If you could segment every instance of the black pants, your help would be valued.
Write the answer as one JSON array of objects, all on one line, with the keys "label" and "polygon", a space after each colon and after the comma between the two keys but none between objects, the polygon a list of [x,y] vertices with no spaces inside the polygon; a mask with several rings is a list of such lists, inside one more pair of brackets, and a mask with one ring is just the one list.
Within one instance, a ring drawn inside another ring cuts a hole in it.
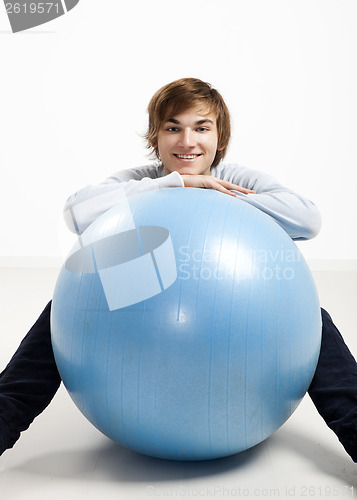
[{"label": "black pants", "polygon": [[34,419],[38,415],[47,407],[57,391],[61,381],[53,355],[50,332],[50,317],[51,301],[47,305],[38,319],[21,343],[18,349],[5,369],[0,375],[0,455],[6,449],[12,447],[19,437],[21,431],[27,429]]},{"label": "black pants", "polygon": [[[36,416],[44,410],[53,398],[60,384],[61,379],[56,366],[53,354],[50,335],[50,301],[35,324],[23,340],[7,367],[0,375],[0,454],[6,449],[12,447],[19,437],[21,431],[27,429]],[[335,433],[353,460],[357,463],[357,364],[328,313],[321,308],[323,326],[321,351],[316,371],[308,392],[320,414],[328,425]]]},{"label": "black pants", "polygon": [[321,309],[323,321],[321,350],[315,374],[308,392],[316,408],[327,424],[335,433],[347,452],[356,463],[357,461],[357,365],[355,360],[345,343],[340,333],[334,324],[330,316],[325,310]]}]

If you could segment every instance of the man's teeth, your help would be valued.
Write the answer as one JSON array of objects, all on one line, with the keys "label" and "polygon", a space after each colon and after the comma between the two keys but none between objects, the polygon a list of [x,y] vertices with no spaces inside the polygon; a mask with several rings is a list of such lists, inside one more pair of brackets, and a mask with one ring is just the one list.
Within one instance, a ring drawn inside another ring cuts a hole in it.
[{"label": "man's teeth", "polygon": [[177,157],[181,159],[193,159],[199,156],[198,154],[184,155],[180,154],[176,154]]}]

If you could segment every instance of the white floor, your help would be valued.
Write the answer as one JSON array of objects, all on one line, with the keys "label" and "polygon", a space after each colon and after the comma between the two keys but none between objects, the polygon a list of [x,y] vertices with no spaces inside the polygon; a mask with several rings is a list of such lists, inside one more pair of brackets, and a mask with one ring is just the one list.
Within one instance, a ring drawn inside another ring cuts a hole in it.
[{"label": "white floor", "polygon": [[[88,423],[73,404],[62,386],[53,402],[22,436],[13,449],[5,452],[0,458],[0,500],[64,500],[105,500],[161,498],[334,498],[352,498],[357,495],[357,465],[352,462],[334,435],[325,425],[307,395],[289,421],[266,441],[252,449],[233,457],[207,462],[188,463],[164,461],[138,455],[111,442]],[[58,270],[0,269],[0,302],[1,306],[0,369],[4,367],[20,341],[51,296]],[[357,301],[357,272],[314,272],[320,296],[321,305],[330,312],[353,353],[357,356],[357,337],[353,319]]]}]

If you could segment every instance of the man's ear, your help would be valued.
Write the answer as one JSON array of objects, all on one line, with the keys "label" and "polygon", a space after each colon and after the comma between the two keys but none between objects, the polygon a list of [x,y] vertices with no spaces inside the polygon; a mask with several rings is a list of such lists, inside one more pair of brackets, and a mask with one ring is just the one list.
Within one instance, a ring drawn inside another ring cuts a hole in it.
[{"label": "man's ear", "polygon": [[224,146],[219,147],[218,146],[217,151],[221,151],[225,149],[226,148],[225,144]]}]

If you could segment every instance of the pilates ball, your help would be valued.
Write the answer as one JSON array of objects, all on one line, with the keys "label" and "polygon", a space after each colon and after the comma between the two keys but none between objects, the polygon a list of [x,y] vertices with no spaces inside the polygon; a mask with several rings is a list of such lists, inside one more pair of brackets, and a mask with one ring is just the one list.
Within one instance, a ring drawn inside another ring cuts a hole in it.
[{"label": "pilates ball", "polygon": [[80,244],[73,249],[59,275],[53,299],[51,323],[53,348],[58,368],[68,392],[82,413],[103,433],[123,446],[147,455],[171,460],[205,460],[228,456],[245,450],[265,440],[286,421],[296,408],[310,385],[318,360],[321,335],[321,316],[317,292],[309,269],[296,245],[276,221],[244,201],[212,190],[185,188],[170,188],[130,198],[125,206],[119,203],[96,220],[83,234]]}]

